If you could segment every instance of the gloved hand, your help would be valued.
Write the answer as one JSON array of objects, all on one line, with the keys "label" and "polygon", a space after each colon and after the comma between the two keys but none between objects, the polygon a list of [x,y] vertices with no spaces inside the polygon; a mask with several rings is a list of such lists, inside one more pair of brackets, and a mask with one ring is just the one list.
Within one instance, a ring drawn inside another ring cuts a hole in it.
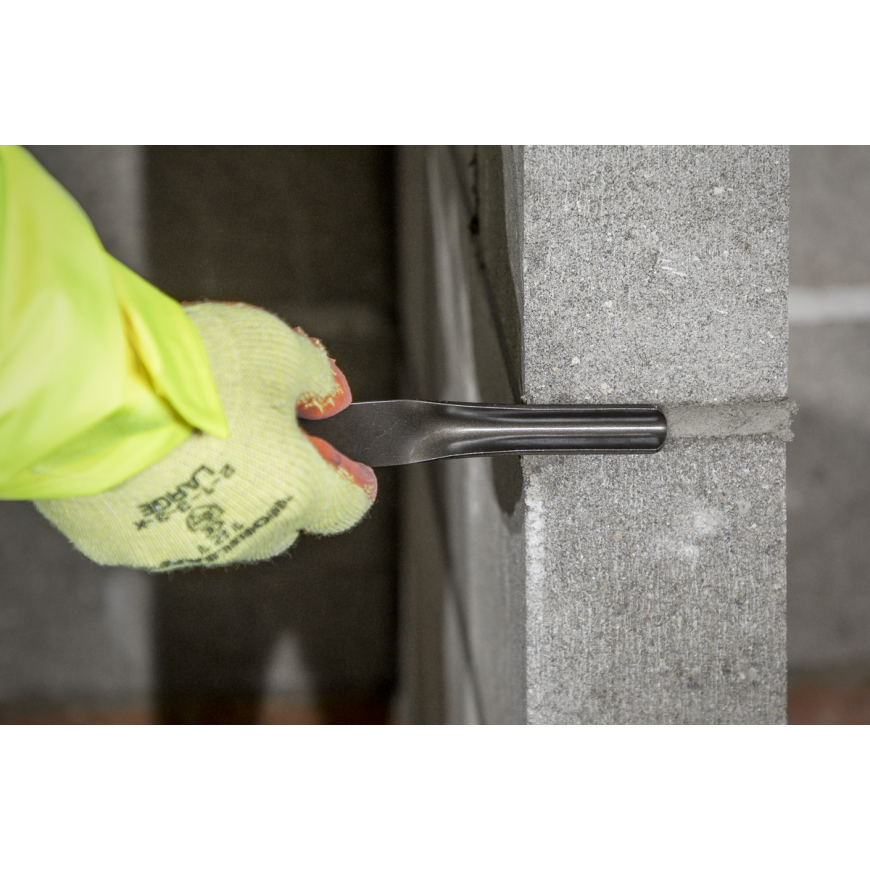
[{"label": "gloved hand", "polygon": [[377,485],[372,469],[347,459],[322,440],[305,436],[296,419],[335,415],[352,401],[346,380],[319,343],[265,311],[243,304],[199,303],[184,308],[202,338],[231,433],[225,441],[198,430],[152,466],[111,489],[95,495],[37,501],[35,506],[85,554],[98,563],[164,571],[186,566],[249,562],[270,558],[289,548],[301,530],[319,534],[343,532],[359,522],[375,500]]}]

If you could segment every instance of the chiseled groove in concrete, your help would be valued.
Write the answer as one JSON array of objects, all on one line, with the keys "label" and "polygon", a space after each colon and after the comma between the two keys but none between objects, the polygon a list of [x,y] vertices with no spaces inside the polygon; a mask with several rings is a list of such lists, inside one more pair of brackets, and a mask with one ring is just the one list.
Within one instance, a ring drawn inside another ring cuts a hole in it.
[{"label": "chiseled groove in concrete", "polygon": [[662,409],[668,421],[668,439],[705,438],[719,438],[733,436],[771,435],[782,441],[792,441],[791,420],[799,408],[793,400],[778,400],[767,402],[746,402],[711,405],[663,405]]}]

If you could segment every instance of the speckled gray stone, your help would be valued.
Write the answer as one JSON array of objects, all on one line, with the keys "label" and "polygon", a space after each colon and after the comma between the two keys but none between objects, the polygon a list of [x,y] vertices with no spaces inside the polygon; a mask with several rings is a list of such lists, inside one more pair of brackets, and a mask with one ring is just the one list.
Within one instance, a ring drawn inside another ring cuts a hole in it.
[{"label": "speckled gray stone", "polygon": [[529,723],[578,724],[784,723],[785,663],[785,444],[763,437],[688,441],[670,445],[654,456],[526,458],[527,642],[528,715]]},{"label": "speckled gray stone", "polygon": [[524,172],[525,392],[530,403],[657,401],[667,403],[714,403],[786,397],[789,189],[788,147],[529,147],[525,149]]},{"label": "speckled gray stone", "polygon": [[787,402],[788,150],[780,147],[527,147],[524,159],[524,386],[526,401],[537,403],[658,401],[669,411],[672,430],[664,451],[654,456],[525,457],[527,716],[533,723],[785,723],[785,457],[791,407]]}]

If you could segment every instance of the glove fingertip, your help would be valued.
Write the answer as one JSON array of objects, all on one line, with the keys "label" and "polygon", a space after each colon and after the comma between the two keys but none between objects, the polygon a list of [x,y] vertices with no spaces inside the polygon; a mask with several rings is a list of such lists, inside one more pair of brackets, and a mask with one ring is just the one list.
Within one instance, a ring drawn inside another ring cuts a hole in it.
[{"label": "glove fingertip", "polygon": [[303,419],[317,419],[333,416],[348,407],[352,402],[352,396],[350,388],[344,373],[339,369],[334,360],[330,358],[329,362],[332,370],[334,383],[332,392],[324,396],[319,396],[306,393],[298,401],[296,407],[296,415]]},{"label": "glove fingertip", "polygon": [[354,484],[363,490],[371,503],[374,504],[377,496],[378,483],[375,473],[371,467],[350,459],[335,448],[328,442],[323,439],[312,436],[306,436],[324,460],[334,468],[350,476]]}]

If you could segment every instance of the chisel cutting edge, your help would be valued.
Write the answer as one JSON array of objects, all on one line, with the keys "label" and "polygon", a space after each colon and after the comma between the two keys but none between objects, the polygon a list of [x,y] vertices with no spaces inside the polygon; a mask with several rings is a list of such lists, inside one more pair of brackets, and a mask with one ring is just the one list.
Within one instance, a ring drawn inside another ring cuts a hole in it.
[{"label": "chisel cutting edge", "polygon": [[652,453],[662,448],[667,434],[667,422],[661,410],[655,405],[497,405],[405,400],[353,403],[334,417],[316,420],[300,420],[300,425],[310,435],[322,438],[353,460],[375,467],[398,465],[465,456],[501,454],[552,453]]}]

